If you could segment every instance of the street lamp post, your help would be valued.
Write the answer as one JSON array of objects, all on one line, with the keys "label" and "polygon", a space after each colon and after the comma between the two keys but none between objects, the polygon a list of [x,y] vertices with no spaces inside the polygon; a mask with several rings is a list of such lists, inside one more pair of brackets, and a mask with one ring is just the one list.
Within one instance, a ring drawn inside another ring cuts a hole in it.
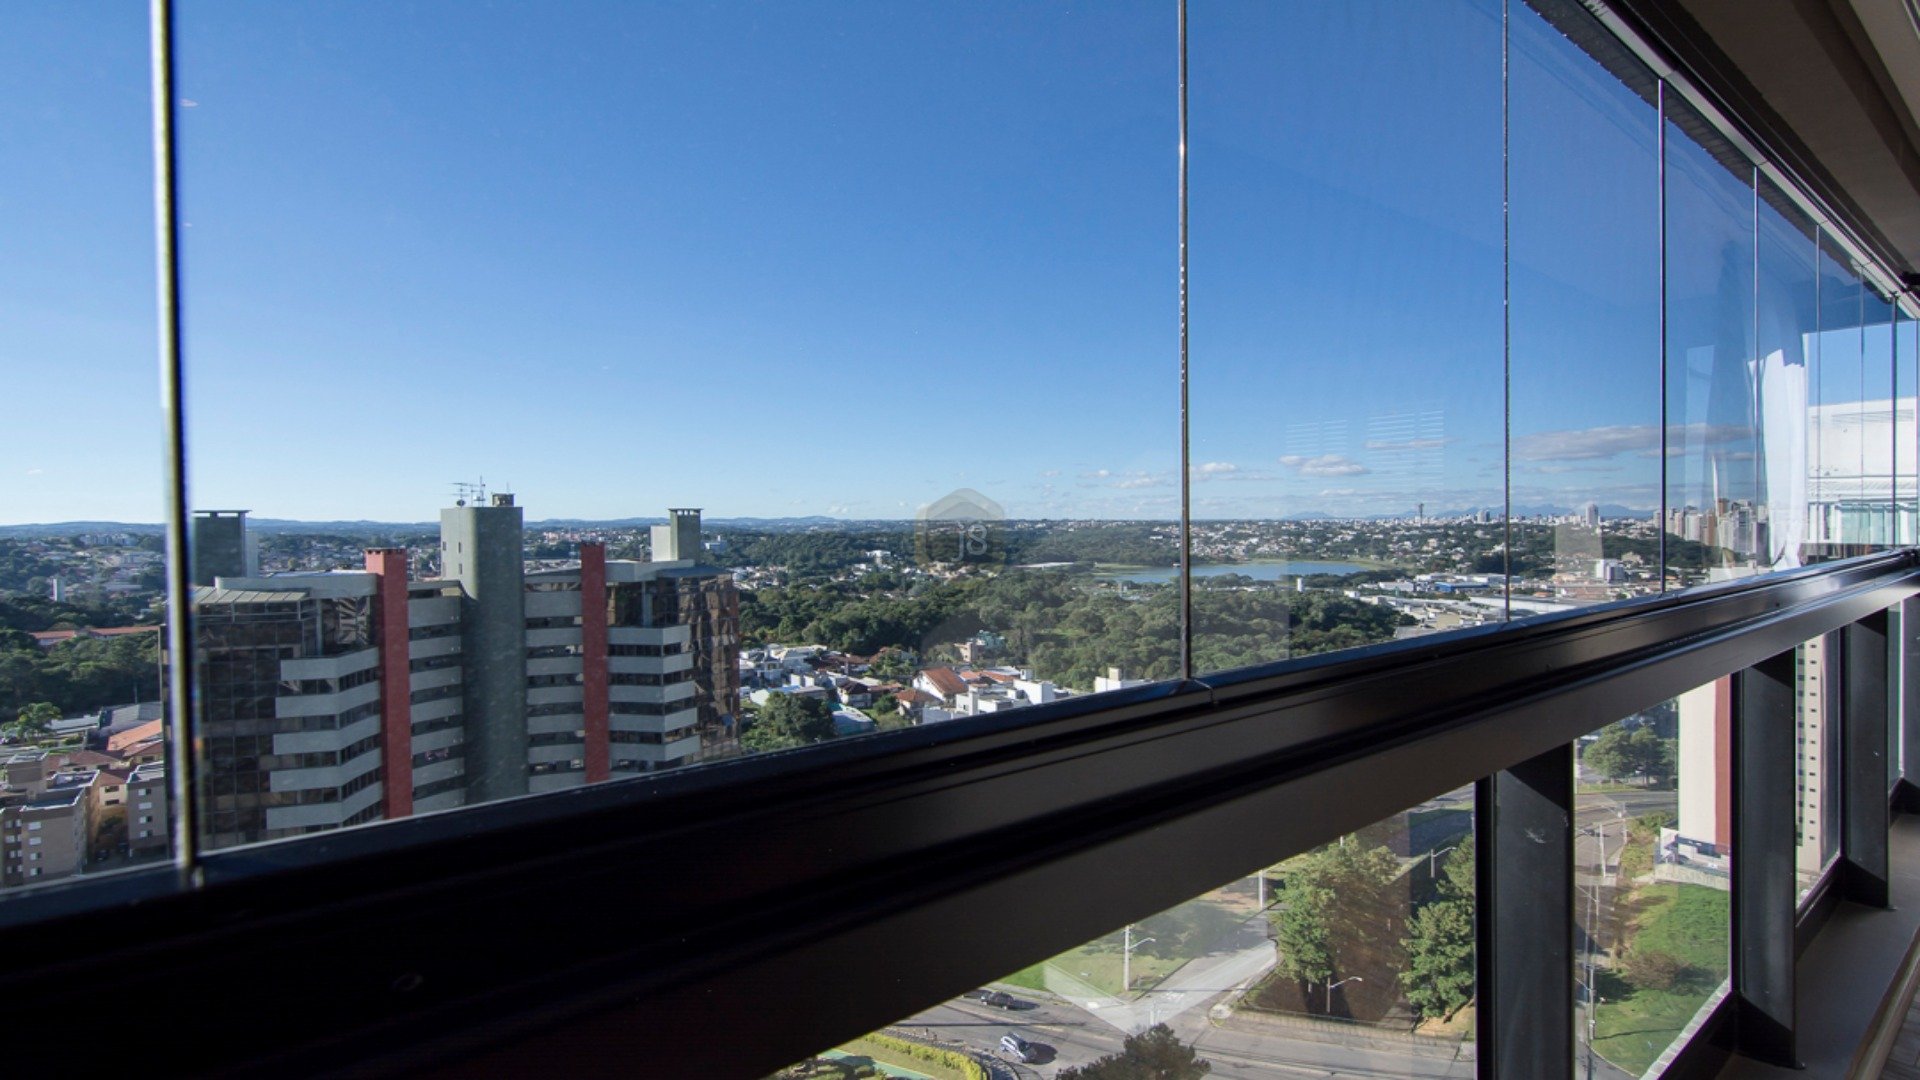
[{"label": "street lamp post", "polygon": [[1133,925],[1128,923],[1123,932],[1123,979],[1122,992],[1123,996],[1130,991],[1131,983],[1130,967],[1131,961],[1131,954],[1134,949],[1156,939],[1149,937],[1135,941],[1132,935]]},{"label": "street lamp post", "polygon": [[1351,982],[1364,982],[1364,977],[1355,976],[1335,982],[1329,981],[1326,990],[1326,1014],[1331,1015],[1332,1000],[1331,995],[1334,989]]},{"label": "street lamp post", "polygon": [[1457,850],[1457,845],[1441,849],[1429,851],[1429,876],[1430,880],[1436,876],[1436,861],[1438,855],[1445,854],[1452,851]]}]

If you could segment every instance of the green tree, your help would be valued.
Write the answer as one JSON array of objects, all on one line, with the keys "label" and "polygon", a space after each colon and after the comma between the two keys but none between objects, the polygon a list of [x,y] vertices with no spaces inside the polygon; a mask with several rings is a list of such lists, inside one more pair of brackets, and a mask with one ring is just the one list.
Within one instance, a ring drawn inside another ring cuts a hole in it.
[{"label": "green tree", "polygon": [[58,707],[48,702],[41,701],[28,704],[18,709],[16,721],[0,726],[0,731],[16,739],[33,737],[47,734],[52,723],[61,719],[62,713]]},{"label": "green tree", "polygon": [[776,750],[818,743],[834,737],[834,730],[831,707],[822,699],[775,692],[760,708],[752,724],[741,736],[741,746],[754,751]]},{"label": "green tree", "polygon": [[1329,845],[1299,858],[1287,868],[1273,919],[1279,955],[1277,967],[1282,974],[1309,983],[1326,983],[1341,969],[1342,951],[1364,949],[1385,931],[1388,917],[1387,887],[1398,875],[1399,863],[1385,846],[1364,844],[1355,836],[1345,842]]},{"label": "green tree", "polygon": [[1630,730],[1618,724],[1605,728],[1597,740],[1587,747],[1582,758],[1590,769],[1612,779],[1621,780],[1643,777],[1651,784],[1663,783],[1674,775],[1677,755],[1677,740],[1663,738],[1649,725]]},{"label": "green tree", "polygon": [[1472,1000],[1475,986],[1474,845],[1470,836],[1448,857],[1434,899],[1418,910],[1409,927],[1410,936],[1401,941],[1408,954],[1408,967],[1401,975],[1402,988],[1410,1004],[1424,1017],[1449,1019]]},{"label": "green tree", "polygon": [[1211,1072],[1211,1063],[1199,1058],[1194,1048],[1181,1042],[1166,1024],[1156,1024],[1145,1031],[1127,1037],[1120,1052],[1102,1057],[1087,1065],[1063,1070],[1057,1074],[1059,1080],[1197,1080]]}]

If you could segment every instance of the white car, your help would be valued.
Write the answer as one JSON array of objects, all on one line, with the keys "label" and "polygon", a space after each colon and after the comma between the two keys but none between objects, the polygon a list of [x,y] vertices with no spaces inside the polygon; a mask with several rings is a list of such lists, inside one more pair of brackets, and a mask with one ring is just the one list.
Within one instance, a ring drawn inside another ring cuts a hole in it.
[{"label": "white car", "polygon": [[1001,1050],[1016,1061],[1022,1063],[1028,1063],[1032,1060],[1033,1052],[1033,1046],[1016,1034],[1009,1032],[1004,1034],[1000,1042]]}]

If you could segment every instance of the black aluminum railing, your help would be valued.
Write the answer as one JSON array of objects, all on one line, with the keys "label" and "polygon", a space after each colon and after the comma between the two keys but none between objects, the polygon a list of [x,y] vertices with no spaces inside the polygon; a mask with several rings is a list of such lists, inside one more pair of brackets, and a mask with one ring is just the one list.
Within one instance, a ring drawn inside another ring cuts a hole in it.
[{"label": "black aluminum railing", "polygon": [[[1479,969],[1478,1067],[1482,1076],[1565,1076],[1573,1062],[1572,742],[1606,723],[1718,678],[1734,676],[1732,951],[1731,990],[1673,1065],[1678,1073],[1710,1066],[1732,1049],[1773,1060],[1792,1058],[1795,940],[1826,898],[1887,902],[1888,722],[1913,726],[1915,694],[1886,691],[1920,619],[1887,616],[1920,592],[1920,557],[1902,551],[1602,608],[1223,674],[293,841],[201,855],[192,882],[163,869],[36,891],[0,907],[0,985],[17,1021],[50,1045],[78,1045],[97,1029],[102,987],[142,1008],[116,1011],[115,1029],[154,1067],[208,1072],[332,1068],[670,1076],[758,1076],[1462,784],[1477,782]],[[1833,634],[1842,674],[1842,859],[1809,908],[1795,907],[1793,648]],[[854,962],[860,977],[822,979]]]}]

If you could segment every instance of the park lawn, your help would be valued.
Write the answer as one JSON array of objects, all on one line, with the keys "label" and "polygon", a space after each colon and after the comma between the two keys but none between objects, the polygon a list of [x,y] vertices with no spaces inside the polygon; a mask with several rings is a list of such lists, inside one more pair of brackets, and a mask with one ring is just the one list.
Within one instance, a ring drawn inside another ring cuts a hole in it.
[{"label": "park lawn", "polygon": [[848,1055],[868,1058],[880,1065],[914,1075],[932,1077],[936,1080],[967,1080],[962,1071],[940,1062],[913,1059],[893,1049],[863,1037],[841,1045],[837,1050]]},{"label": "park lawn", "polygon": [[1622,977],[1616,984],[1627,986],[1626,992],[1607,995],[1595,1014],[1595,1050],[1614,1064],[1634,1074],[1644,1073],[1689,1022],[1727,972],[1729,894],[1721,890],[1689,884],[1659,883],[1635,890],[1634,901],[1648,905],[1637,917],[1629,940],[1637,951],[1666,953],[1706,973],[1705,977],[1668,991],[1635,985]]},{"label": "park lawn", "polygon": [[1576,784],[1576,794],[1607,793],[1639,793],[1649,790],[1644,787],[1612,781],[1607,781],[1596,783],[1582,781]]},{"label": "park lawn", "polygon": [[1045,962],[1021,970],[996,981],[997,982],[1024,988],[1044,991],[1046,988],[1044,976]]},{"label": "park lawn", "polygon": [[[1182,904],[1135,924],[1134,941],[1150,943],[1133,951],[1131,973],[1136,991],[1150,987],[1192,959],[1207,955],[1211,949],[1254,911],[1248,899],[1232,895],[1230,886]],[[1116,932],[1000,979],[1001,983],[1037,990],[1046,990],[1045,968],[1050,965],[1108,995],[1122,997],[1122,933]]]},{"label": "park lawn", "polygon": [[[1096,943],[1055,957],[1050,963],[1102,992],[1118,997],[1122,996],[1122,958],[1117,948],[1107,949]],[[1186,962],[1186,957],[1160,957],[1136,950],[1131,965],[1131,975],[1136,987],[1151,986]]]}]

